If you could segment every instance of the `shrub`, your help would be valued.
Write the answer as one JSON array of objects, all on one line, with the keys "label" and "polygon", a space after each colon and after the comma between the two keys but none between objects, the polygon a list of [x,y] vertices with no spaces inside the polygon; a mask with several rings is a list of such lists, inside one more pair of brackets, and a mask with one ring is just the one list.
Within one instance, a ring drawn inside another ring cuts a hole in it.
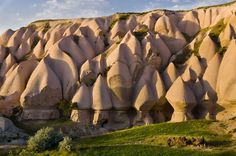
[{"label": "shrub", "polygon": [[[192,52],[189,46],[188,45],[184,47],[182,51],[182,53],[177,54],[175,60],[173,61],[175,65],[176,64],[182,64],[188,60],[191,56]],[[197,55],[198,53],[195,54],[194,52],[195,56],[199,56]]]},{"label": "shrub", "polygon": [[213,26],[209,34],[209,35],[213,41],[217,44],[218,47],[221,47],[220,43],[219,38],[220,33],[225,29],[226,25],[225,26],[224,21],[222,18],[217,24]]},{"label": "shrub", "polygon": [[32,152],[33,151],[28,151],[25,149],[24,149],[17,155],[22,156],[36,156],[36,153]]},{"label": "shrub", "polygon": [[72,139],[71,138],[66,136],[65,138],[64,136],[63,142],[62,140],[59,144],[59,150],[60,152],[65,151],[71,152],[72,150],[72,145],[73,147],[72,143]]},{"label": "shrub", "polygon": [[201,43],[202,45],[203,40],[205,37],[209,29],[209,27],[203,29],[197,34],[202,37],[198,39],[200,40],[197,40],[194,44],[194,48],[192,52],[195,56],[199,56],[199,50]]},{"label": "shrub", "polygon": [[141,25],[140,27],[135,29],[134,32],[133,31],[135,37],[141,42],[145,36],[146,36],[148,31],[149,31],[148,27],[145,25]]},{"label": "shrub", "polygon": [[221,55],[222,55],[227,51],[227,47],[221,47],[218,49],[218,53]]},{"label": "shrub", "polygon": [[49,21],[46,21],[43,27],[43,33],[45,34],[51,27]]},{"label": "shrub", "polygon": [[67,118],[70,116],[72,110],[72,106],[73,106],[71,102],[66,100],[60,100],[57,104],[57,108],[59,111],[61,116]]},{"label": "shrub", "polygon": [[54,130],[53,128],[45,127],[47,128],[43,128],[37,131],[35,135],[31,137],[30,138],[28,141],[27,148],[32,151],[40,152],[45,150],[56,146],[63,138],[63,137],[62,133],[59,132]]},{"label": "shrub", "polygon": [[113,28],[116,23],[117,22],[121,20],[127,20],[130,16],[130,14],[128,13],[122,13],[117,15],[119,16],[114,18],[113,18],[110,24],[109,29],[110,30]]}]

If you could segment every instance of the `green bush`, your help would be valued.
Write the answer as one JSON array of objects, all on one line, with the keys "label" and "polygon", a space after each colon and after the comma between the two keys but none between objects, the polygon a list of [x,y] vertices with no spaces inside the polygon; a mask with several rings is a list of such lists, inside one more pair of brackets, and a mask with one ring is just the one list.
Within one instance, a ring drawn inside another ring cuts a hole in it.
[{"label": "green bush", "polygon": [[45,34],[51,27],[49,21],[46,21],[43,27],[43,33]]},{"label": "green bush", "polygon": [[205,37],[209,29],[209,27],[203,29],[197,34],[200,36],[202,36],[199,40],[194,43],[194,48],[192,52],[195,56],[199,56],[199,50],[201,43],[202,45],[203,40]]},{"label": "green bush", "polygon": [[227,47],[219,47],[218,52],[221,56],[222,55],[227,51]]},{"label": "green bush", "polygon": [[61,117],[67,118],[70,117],[70,116],[72,109],[73,104],[69,101],[65,100],[60,100],[57,104],[57,109],[59,110]]},{"label": "green bush", "polygon": [[63,137],[62,133],[59,132],[54,130],[53,128],[47,127],[45,128],[43,128],[37,131],[35,135],[31,137],[30,138],[27,143],[27,149],[31,151],[41,152],[54,147],[58,145],[58,144],[63,138]]},{"label": "green bush", "polygon": [[63,142],[62,140],[59,144],[59,150],[60,152],[64,151],[71,152],[73,147],[71,146],[73,146],[72,143],[72,139],[71,138],[66,136],[65,138],[64,136]]},{"label": "green bush", "polygon": [[209,34],[209,35],[213,41],[217,44],[218,47],[221,47],[220,43],[219,38],[220,33],[225,29],[226,25],[224,23],[224,19],[221,19],[217,24],[213,26]]},{"label": "green bush", "polygon": [[149,31],[148,27],[145,25],[141,25],[143,26],[139,26],[141,27],[136,30],[135,29],[133,33],[136,38],[141,42],[145,36],[146,36],[148,31]]},{"label": "green bush", "polygon": [[192,52],[189,46],[190,45],[188,45],[184,47],[182,51],[182,53],[176,55],[176,57],[174,61],[173,60],[174,64],[182,64],[186,62],[191,56]]},{"label": "green bush", "polygon": [[122,13],[117,15],[119,16],[114,18],[113,18],[110,24],[109,29],[110,30],[113,28],[116,23],[117,22],[121,20],[127,20],[130,16],[130,14],[128,13]]},{"label": "green bush", "polygon": [[[22,156],[36,156],[36,153],[32,152],[33,151],[28,151],[25,149],[24,149],[17,155]],[[14,156],[15,156],[15,155],[14,154]]]}]

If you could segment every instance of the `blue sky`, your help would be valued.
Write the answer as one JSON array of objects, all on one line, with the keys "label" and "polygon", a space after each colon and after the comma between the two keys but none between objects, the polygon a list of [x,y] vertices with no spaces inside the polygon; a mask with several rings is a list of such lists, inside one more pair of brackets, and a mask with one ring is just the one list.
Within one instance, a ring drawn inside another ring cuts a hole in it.
[{"label": "blue sky", "polygon": [[150,10],[159,8],[172,9],[170,10],[187,9],[194,8],[200,6],[208,5],[219,4],[232,1],[233,0],[0,0],[0,34],[4,31],[9,28],[14,29],[24,26],[31,22],[39,19],[64,18],[89,17],[93,17],[97,16],[108,15],[118,12],[138,11],[137,12]]}]

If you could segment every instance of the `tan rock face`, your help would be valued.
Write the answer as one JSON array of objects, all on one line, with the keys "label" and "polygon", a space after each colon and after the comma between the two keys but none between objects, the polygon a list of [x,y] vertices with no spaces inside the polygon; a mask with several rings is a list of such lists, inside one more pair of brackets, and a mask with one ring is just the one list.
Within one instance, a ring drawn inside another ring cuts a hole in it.
[{"label": "tan rock face", "polygon": [[41,59],[45,56],[44,45],[45,47],[45,41],[44,40],[40,40],[35,47],[32,52],[32,58]]},{"label": "tan rock face", "polygon": [[186,34],[191,37],[195,35],[200,29],[200,27],[199,22],[197,18],[198,14],[196,11],[191,11],[186,14],[184,16],[181,22],[180,21],[178,26],[180,30]]},{"label": "tan rock face", "polygon": [[9,29],[0,36],[0,114],[11,116],[14,107],[19,106],[23,108],[22,119],[28,120],[35,119],[43,120],[61,118],[57,106],[64,101],[72,104],[71,120],[86,125],[91,124],[111,130],[122,129],[137,125],[145,125],[160,122],[170,121],[178,122],[196,118],[217,119],[231,118],[236,115],[235,77],[236,55],[235,51],[236,47],[236,24],[235,3],[231,5],[179,12],[164,10],[157,10],[139,14],[117,14],[106,17],[89,18],[65,20],[56,20],[41,22],[34,22],[34,27],[25,27],[14,31]]},{"label": "tan rock face", "polygon": [[4,61],[3,62],[0,69],[0,77],[5,77],[5,75],[8,71],[16,62],[16,61],[13,55],[12,54],[8,54],[8,55]]},{"label": "tan rock face", "polygon": [[132,88],[132,78],[130,74],[130,72],[127,65],[123,63],[119,62],[116,62],[111,68],[108,72],[107,79],[108,85],[110,89],[112,96],[112,100],[114,109],[119,110],[126,110],[130,108],[131,106],[131,99],[130,99]]},{"label": "tan rock face", "polygon": [[4,63],[3,62],[7,55],[7,50],[4,46],[0,46],[0,63]]},{"label": "tan rock face", "polygon": [[15,32],[13,33],[15,34],[12,34],[7,43],[7,47],[8,47],[10,52],[15,53],[15,52],[18,48],[21,42],[21,39],[25,31],[25,28],[21,28]]},{"label": "tan rock face", "polygon": [[[62,88],[59,79],[44,59],[38,64],[38,65],[30,77],[27,84],[26,88],[22,94],[20,98],[20,101],[23,108],[27,111],[23,113],[23,118],[28,119],[51,119],[60,117],[58,112],[56,113],[55,107],[58,102],[62,99]],[[35,117],[34,115],[35,111],[37,115]],[[52,116],[50,116],[50,112],[52,112]],[[48,114],[45,117],[44,114]],[[49,109],[48,111],[46,110]]]},{"label": "tan rock face", "polygon": [[45,60],[57,76],[59,78],[62,89],[63,97],[64,99],[69,100],[72,98],[76,90],[76,83],[78,79],[78,72],[76,66],[71,57],[62,51],[58,45],[58,42],[56,45],[51,48],[50,48],[48,52],[50,54],[46,58]]},{"label": "tan rock face", "polygon": [[218,114],[217,117],[218,119],[227,118],[231,117],[235,115],[235,108],[236,110],[235,102],[236,98],[234,93],[235,85],[235,80],[236,74],[232,67],[236,65],[236,60],[235,62],[236,54],[235,56],[236,41],[234,40],[232,40],[222,60],[221,64],[219,68],[216,89],[218,97],[218,101],[217,101],[220,106],[224,108],[224,112],[230,111],[228,112],[230,113],[223,114],[223,112]]},{"label": "tan rock face", "polygon": [[208,36],[206,36],[203,40],[201,45],[199,49],[199,53],[201,57],[205,59],[207,62],[210,61],[217,51],[217,47],[213,40]]},{"label": "tan rock face", "polygon": [[21,94],[24,90],[29,78],[31,74],[38,64],[39,63],[35,60],[29,60],[21,63],[11,72],[9,74],[3,84],[0,91],[0,95],[3,96],[8,96],[12,94],[17,93]]},{"label": "tan rock face", "polygon": [[160,17],[157,21],[155,25],[155,32],[159,33],[164,40],[168,46],[172,53],[175,53],[180,50],[185,46],[186,42],[186,41],[183,35],[180,31],[176,25],[175,21],[171,20],[168,16],[164,15],[165,16]]},{"label": "tan rock face", "polygon": [[78,109],[83,110],[90,110],[92,107],[92,88],[87,86],[83,83],[81,85],[75,94],[72,100],[72,103],[76,103],[78,108]]},{"label": "tan rock face", "polygon": [[6,30],[0,37],[0,43],[3,45],[7,44],[7,43],[10,38],[14,33],[14,31],[10,29]]},{"label": "tan rock face", "polygon": [[174,113],[173,113],[171,121],[175,121],[176,122],[181,121],[185,121],[189,119],[193,119],[194,118],[191,112],[196,105],[197,103],[196,99],[194,94],[187,84],[188,83],[184,82],[182,78],[180,76],[174,83],[168,91],[166,95],[166,97],[167,99],[174,109]]},{"label": "tan rock face", "polygon": [[108,110],[112,108],[112,102],[110,98],[110,93],[108,89],[107,83],[104,77],[100,76],[99,76],[96,81],[93,87],[93,91],[92,94],[93,100],[92,109],[97,110]]}]

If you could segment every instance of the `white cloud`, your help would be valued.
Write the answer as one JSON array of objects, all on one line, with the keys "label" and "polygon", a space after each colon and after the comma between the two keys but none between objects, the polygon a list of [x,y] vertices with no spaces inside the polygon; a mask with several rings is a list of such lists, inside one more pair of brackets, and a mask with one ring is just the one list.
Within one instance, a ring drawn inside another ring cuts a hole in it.
[{"label": "white cloud", "polygon": [[99,16],[103,14],[103,7],[104,9],[107,5],[108,7],[108,0],[95,0],[97,1],[91,0],[47,0],[47,2],[41,5],[42,10],[35,15],[36,18],[62,18],[60,17],[67,18],[76,17],[80,16],[85,17],[90,17]]},{"label": "white cloud", "polygon": [[31,7],[35,8],[38,7],[38,6],[35,2]]},{"label": "white cloud", "polygon": [[171,0],[171,2],[176,3],[180,3],[182,1],[180,0]]},{"label": "white cloud", "polygon": [[165,8],[177,10],[180,9],[190,9],[195,8],[200,6],[204,6],[217,4],[224,3],[232,1],[233,0],[153,0],[145,4],[145,10],[149,10],[161,8]]}]

